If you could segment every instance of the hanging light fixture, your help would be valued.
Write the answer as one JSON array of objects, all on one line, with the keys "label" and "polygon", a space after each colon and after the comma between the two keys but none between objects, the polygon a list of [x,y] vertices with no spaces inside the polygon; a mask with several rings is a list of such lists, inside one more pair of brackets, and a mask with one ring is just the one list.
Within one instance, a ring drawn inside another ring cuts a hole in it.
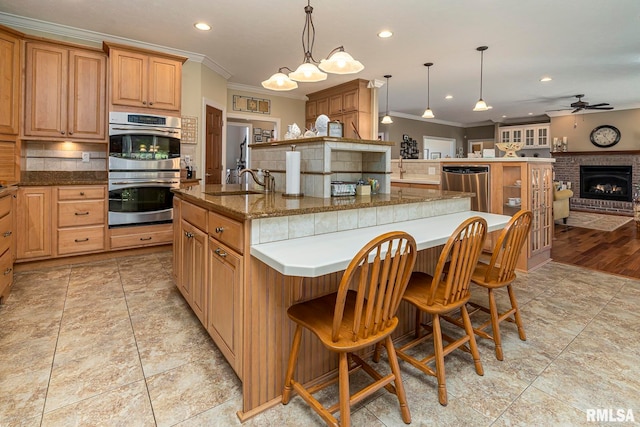
[{"label": "hanging light fixture", "polygon": [[385,75],[384,77],[386,78],[387,82],[386,84],[387,88],[386,109],[386,113],[382,120],[381,121],[382,124],[389,124],[393,123],[392,119],[391,118],[388,113],[389,113],[389,106],[388,108],[389,100],[389,79],[393,76],[391,75]]},{"label": "hanging light fixture", "polygon": [[480,98],[476,104],[473,110],[474,111],[487,111],[488,107],[485,101],[483,100],[482,95],[483,72],[483,52],[489,48],[486,46],[481,46],[476,49],[476,50],[481,52],[481,63],[480,94]]},{"label": "hanging light fixture", "polygon": [[427,67],[428,73],[427,95],[427,108],[424,112],[422,116],[422,117],[427,119],[431,119],[435,117],[431,109],[430,108],[430,67],[435,64],[430,62],[423,65]]},{"label": "hanging light fixture", "polygon": [[[313,55],[313,48],[315,40],[315,29],[312,18],[313,7],[310,6],[310,0],[308,0],[308,5],[304,8],[306,16],[305,24],[303,28],[302,37],[302,43],[304,56],[303,63],[294,71],[289,70],[288,81],[306,82],[319,82],[327,79],[327,73],[340,74],[350,74],[357,73],[363,70],[364,66],[345,51],[343,45],[332,50],[327,57],[319,62],[319,67],[314,64],[318,64]],[[273,90],[290,90],[295,89],[297,85],[294,87],[280,75],[282,68],[275,74],[271,78],[262,82],[263,87]]]},{"label": "hanging light fixture", "polygon": [[287,67],[280,67],[278,72],[272,75],[269,79],[262,82],[262,86],[267,89],[278,91],[287,91],[295,89],[298,87],[298,84],[292,80],[285,74],[282,71],[286,69],[292,71]]}]

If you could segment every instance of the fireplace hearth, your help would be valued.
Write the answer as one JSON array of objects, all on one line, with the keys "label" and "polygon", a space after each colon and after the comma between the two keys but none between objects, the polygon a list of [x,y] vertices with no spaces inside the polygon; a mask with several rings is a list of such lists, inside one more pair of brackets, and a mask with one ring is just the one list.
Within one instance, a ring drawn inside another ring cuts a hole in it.
[{"label": "fireplace hearth", "polygon": [[603,166],[580,165],[580,198],[632,202],[632,166],[615,166],[611,165]]}]

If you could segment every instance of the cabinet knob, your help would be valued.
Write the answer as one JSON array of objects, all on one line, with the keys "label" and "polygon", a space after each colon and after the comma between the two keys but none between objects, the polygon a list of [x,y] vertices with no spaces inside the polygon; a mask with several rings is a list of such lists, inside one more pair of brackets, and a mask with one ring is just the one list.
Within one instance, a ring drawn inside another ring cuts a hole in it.
[{"label": "cabinet knob", "polygon": [[188,232],[184,232],[185,236],[188,238],[192,238],[194,235],[190,232],[186,231]]},{"label": "cabinet knob", "polygon": [[80,192],[80,196],[84,196],[86,194],[84,192]]},{"label": "cabinet knob", "polygon": [[147,104],[146,101],[142,101],[142,104],[145,105]]},{"label": "cabinet knob", "polygon": [[12,268],[10,267],[6,269],[3,274],[6,275],[10,274],[12,270]]},{"label": "cabinet knob", "polygon": [[7,231],[3,233],[3,237],[7,237],[11,236],[12,232],[13,231]]},{"label": "cabinet knob", "polygon": [[153,102],[149,102],[149,105],[153,105]]},{"label": "cabinet knob", "polygon": [[71,131],[69,131],[69,135],[73,135],[73,132]]},{"label": "cabinet knob", "polygon": [[214,252],[221,257],[226,257],[227,255],[227,253],[222,251],[220,248],[217,248]]},{"label": "cabinet knob", "polygon": [[65,131],[60,131],[60,132],[63,136],[65,133]]},{"label": "cabinet knob", "polygon": [[215,230],[216,233],[222,233],[224,231],[224,227],[216,227]]}]

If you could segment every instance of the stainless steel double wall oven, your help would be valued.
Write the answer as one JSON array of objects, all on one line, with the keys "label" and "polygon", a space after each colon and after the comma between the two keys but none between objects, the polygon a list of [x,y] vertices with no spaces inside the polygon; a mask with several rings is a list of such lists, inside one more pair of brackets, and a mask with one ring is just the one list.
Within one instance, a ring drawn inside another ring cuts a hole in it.
[{"label": "stainless steel double wall oven", "polygon": [[171,222],[173,218],[172,201],[173,197],[172,188],[180,188],[180,155],[181,119],[177,117],[121,112],[111,112],[109,118],[109,202],[108,223],[110,228],[124,226],[153,224]]}]

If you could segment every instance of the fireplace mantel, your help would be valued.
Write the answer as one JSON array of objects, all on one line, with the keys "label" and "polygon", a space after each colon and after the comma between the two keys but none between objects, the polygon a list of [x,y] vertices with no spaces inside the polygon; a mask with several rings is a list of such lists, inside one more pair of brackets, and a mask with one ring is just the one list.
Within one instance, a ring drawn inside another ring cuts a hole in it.
[{"label": "fireplace mantel", "polygon": [[598,155],[640,155],[640,150],[615,151],[609,150],[602,151],[584,151],[562,152],[551,152],[550,154],[553,156],[578,156],[585,155],[583,156]]}]

